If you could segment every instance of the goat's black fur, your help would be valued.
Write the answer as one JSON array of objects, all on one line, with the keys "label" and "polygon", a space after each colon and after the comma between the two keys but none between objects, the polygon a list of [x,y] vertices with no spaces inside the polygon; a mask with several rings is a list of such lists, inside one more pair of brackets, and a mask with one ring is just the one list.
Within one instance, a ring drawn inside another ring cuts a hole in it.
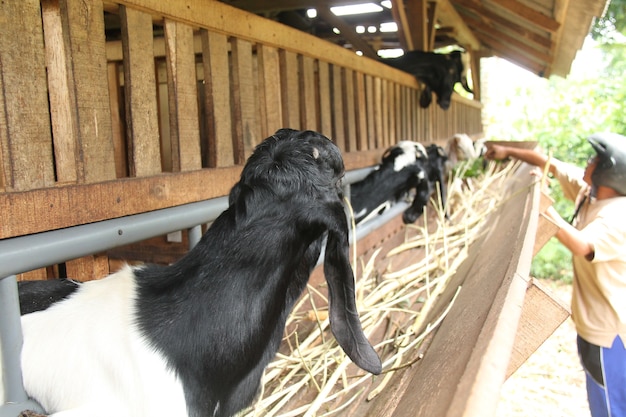
[{"label": "goat's black fur", "polygon": [[432,144],[426,147],[428,158],[420,165],[425,174],[425,180],[416,184],[416,193],[410,207],[406,209],[403,215],[403,222],[407,224],[414,223],[423,213],[424,207],[427,205],[431,195],[438,188],[442,206],[445,211],[446,206],[447,190],[445,179],[445,163],[448,157],[442,147]]},{"label": "goat's black fur", "polygon": [[66,279],[56,279],[52,280],[22,281],[18,282],[20,310],[22,315],[46,309],[57,302],[65,299],[79,288],[79,284],[73,281]]},{"label": "goat's black fur", "polygon": [[447,54],[443,54],[415,50],[406,52],[404,55],[394,58],[390,58],[382,59],[382,62],[411,74],[424,84],[424,88],[421,93],[420,98],[420,106],[425,109],[431,104],[433,91],[437,96],[437,102],[440,107],[445,110],[449,108],[454,87],[457,82],[461,83],[465,90],[472,93],[466,78],[466,70],[462,61],[462,52],[457,50]]},{"label": "goat's black fur", "polygon": [[137,320],[156,348],[163,352],[182,380],[191,416],[205,416],[217,411],[217,416],[229,416],[248,405],[257,391],[263,370],[278,349],[288,314],[303,290],[320,254],[323,240],[328,237],[324,270],[330,287],[331,329],[348,355],[360,366],[374,373],[380,373],[380,361],[362,332],[354,302],[354,280],[348,258],[348,228],[342,201],[340,182],[344,168],[338,148],[328,139],[316,133],[281,130],[257,147],[229,196],[230,207],[218,217],[196,247],[178,262],[167,268],[153,266],[136,272],[139,287]]},{"label": "goat's black fur", "polygon": [[[167,266],[150,265],[128,269],[121,273],[80,287],[74,295],[56,305],[66,311],[75,306],[79,316],[81,304],[71,303],[89,288],[109,289],[108,283],[132,283],[132,298],[119,305],[130,305],[132,329],[121,329],[122,338],[140,337],[164,359],[163,370],[172,371],[181,385],[188,413],[192,417],[225,417],[233,415],[250,404],[258,391],[262,373],[279,348],[288,314],[304,289],[326,241],[324,272],[328,286],[331,330],[339,344],[350,358],[364,370],[377,374],[381,372],[381,361],[362,331],[356,308],[354,278],[349,259],[348,226],[340,183],[345,170],[339,149],[327,138],[315,132],[282,129],[258,145],[244,167],[239,181],[229,193],[229,206],[213,223],[196,247],[174,264]],[[62,410],[92,399],[76,398],[63,394],[64,388],[54,383],[44,395],[58,398],[68,396],[68,402],[55,406]],[[45,322],[58,308],[53,308],[26,316],[30,326]],[[76,345],[82,342],[81,335],[73,334]],[[71,291],[59,282],[53,288]],[[106,341],[107,336],[94,329],[96,335]],[[63,346],[65,339],[55,340],[55,346]],[[125,346],[128,340],[110,340]],[[130,297],[127,293],[116,294],[115,298]],[[63,299],[67,294],[56,294],[53,299]],[[72,323],[62,323],[62,328],[71,328]],[[37,369],[29,369],[28,375],[37,374]],[[39,351],[28,350],[28,355],[37,355]],[[135,398],[139,404],[147,398]],[[35,346],[31,336],[28,346]],[[119,370],[107,369],[112,375]]]},{"label": "goat's black fur", "polygon": [[[446,159],[446,155],[442,148],[435,145],[430,145],[425,149],[416,143],[404,141],[389,148],[385,151],[381,163],[364,179],[351,185],[350,190],[350,197],[356,223],[360,223],[374,211],[389,204],[393,204],[406,196],[409,191],[415,189],[415,195],[411,204],[403,213],[403,222],[407,224],[415,222],[423,213],[423,209],[436,187],[436,183],[440,184],[442,203],[445,207],[446,195],[444,177],[444,167]],[[396,158],[404,157],[407,152],[415,152],[416,157],[413,162],[405,164],[400,170],[396,170]],[[412,148],[409,144],[414,144]]]}]

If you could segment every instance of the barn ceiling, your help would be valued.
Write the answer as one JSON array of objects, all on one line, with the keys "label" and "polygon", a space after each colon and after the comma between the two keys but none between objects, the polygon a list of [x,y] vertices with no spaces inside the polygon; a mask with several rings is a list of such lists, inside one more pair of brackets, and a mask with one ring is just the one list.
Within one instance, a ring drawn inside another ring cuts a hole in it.
[{"label": "barn ceiling", "polygon": [[[392,48],[434,50],[447,46],[457,45],[471,52],[474,58],[493,56],[504,58],[542,77],[553,75],[567,76],[576,53],[581,47],[595,17],[600,16],[610,0],[391,0],[385,1],[371,0],[379,11],[361,14],[338,16],[335,7],[369,2],[366,0],[221,0],[228,4],[297,28],[334,43],[360,51],[365,55],[375,57],[378,51]],[[394,21],[398,30],[389,32],[380,30]],[[310,9],[316,9],[316,17],[310,17],[306,12]]]}]

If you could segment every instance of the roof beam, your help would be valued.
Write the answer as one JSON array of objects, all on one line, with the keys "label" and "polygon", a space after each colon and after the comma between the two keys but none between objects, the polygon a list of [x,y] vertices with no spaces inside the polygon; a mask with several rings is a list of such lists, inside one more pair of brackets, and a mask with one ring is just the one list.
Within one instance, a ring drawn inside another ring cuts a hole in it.
[{"label": "roof beam", "polygon": [[452,5],[449,0],[437,0],[438,8],[438,18],[442,26],[447,26],[454,27],[458,32],[458,43],[465,48],[475,51],[480,50],[480,43],[469,27],[465,23],[454,7]]},{"label": "roof beam", "polygon": [[[466,7],[465,5],[460,8],[461,15],[471,28],[479,22],[490,27],[497,25],[504,27],[530,42],[547,49],[551,49],[553,47],[553,43],[547,38],[525,28],[520,25],[504,19],[503,17],[489,10],[478,11],[470,7]],[[480,16],[480,20],[473,17],[475,15]],[[463,1],[456,1],[457,5]]]},{"label": "roof beam", "polygon": [[407,20],[410,22],[410,35],[412,46],[409,50],[414,50],[429,51],[428,32],[429,22],[427,12],[427,0],[407,0],[406,2],[395,0],[392,8],[392,12],[395,8],[397,3],[403,4],[406,9]]},{"label": "roof beam", "polygon": [[485,31],[477,31],[476,33],[479,38],[483,40],[487,37],[496,40],[508,49],[515,55],[521,54],[532,58],[538,62],[544,62],[548,64],[551,62],[552,58],[550,54],[542,52],[532,48],[516,39],[503,33],[488,29]]},{"label": "roof beam", "polygon": [[[510,44],[514,48],[519,50],[529,55],[535,56],[540,61],[551,62],[551,55],[547,52],[543,52],[502,31],[495,28],[491,25],[485,24],[472,18],[468,18],[467,20],[470,25],[475,29],[477,34],[481,32],[487,34],[493,38],[495,38],[506,44]],[[549,50],[549,48],[545,48]]]},{"label": "roof beam", "polygon": [[539,76],[544,77],[550,76],[546,72],[547,68],[544,64],[540,63],[521,54],[514,54],[511,52],[511,48],[504,45],[498,40],[480,33],[476,34],[479,36],[485,45],[493,50],[495,55],[508,60],[526,69]]},{"label": "roof beam", "polygon": [[[509,11],[533,26],[552,33],[556,31],[560,28],[560,23],[552,18],[541,13],[523,4],[516,0],[498,0],[491,3],[496,7]],[[479,15],[494,15],[493,8],[484,6],[481,2],[474,0],[454,0],[455,4],[472,10]]]},{"label": "roof beam", "polygon": [[412,30],[409,24],[409,17],[408,17],[402,0],[392,0],[392,7],[391,11],[398,28],[398,36],[401,47],[406,51],[418,48],[414,42],[415,33],[419,31],[419,28]]},{"label": "roof beam", "polygon": [[517,0],[498,0],[493,2],[496,6],[501,7],[537,26],[550,32],[555,32],[560,28],[561,24],[555,20],[553,18],[525,5]]},{"label": "roof beam", "polygon": [[347,24],[340,18],[336,16],[331,12],[329,7],[322,6],[318,5],[317,12],[319,17],[338,29],[343,37],[350,42],[355,50],[360,50],[364,55],[373,59],[378,59],[378,55],[370,45],[359,36],[351,26]]}]

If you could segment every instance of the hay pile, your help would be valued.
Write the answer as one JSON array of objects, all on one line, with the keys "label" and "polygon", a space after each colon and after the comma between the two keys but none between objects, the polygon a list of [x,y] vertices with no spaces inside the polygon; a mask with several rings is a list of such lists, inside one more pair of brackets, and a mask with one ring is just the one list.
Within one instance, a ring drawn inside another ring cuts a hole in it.
[{"label": "hay pile", "polygon": [[[345,355],[331,334],[327,317],[327,301],[324,294],[312,286],[308,287],[308,297],[302,298],[287,322],[287,332],[281,350],[267,368],[263,381],[263,391],[255,404],[241,415],[248,417],[261,416],[323,416],[345,413],[380,394],[395,373],[416,363],[423,354],[424,343],[445,316],[456,298],[446,308],[434,310],[438,297],[467,255],[469,246],[480,237],[483,223],[501,202],[503,183],[516,168],[518,164],[509,164],[503,167],[491,162],[482,172],[472,177],[467,177],[464,167],[456,170],[448,185],[448,204],[450,215],[448,220],[440,208],[434,214],[426,211],[416,225],[406,226],[405,243],[382,255],[380,248],[366,260],[359,259],[360,265],[352,265],[355,271],[361,271],[356,280],[357,304],[364,332],[373,344],[383,363],[383,374],[375,377],[356,368]],[[383,257],[392,260],[408,251],[415,252],[415,263],[399,270],[392,270],[393,262],[388,262],[389,267],[381,273],[375,269],[376,260]],[[432,311],[443,311],[433,318]],[[440,207],[437,201],[428,207]],[[311,305],[312,309],[306,311],[305,305]],[[423,219],[431,219],[425,225]]]}]

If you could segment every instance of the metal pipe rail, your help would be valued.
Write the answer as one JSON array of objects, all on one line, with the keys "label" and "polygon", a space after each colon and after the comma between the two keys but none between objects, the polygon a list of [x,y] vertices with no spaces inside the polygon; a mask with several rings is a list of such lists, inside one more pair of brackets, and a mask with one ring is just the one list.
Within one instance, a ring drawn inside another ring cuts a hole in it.
[{"label": "metal pipe rail", "polygon": [[[16,274],[63,262],[180,230],[189,229],[189,247],[195,246],[201,237],[201,225],[214,221],[228,206],[228,196],[125,217],[8,239],[0,240],[0,357],[2,363],[5,404],[0,405],[0,417],[16,417],[22,411],[28,409],[38,412],[44,411],[38,404],[29,399],[24,390],[19,357],[23,340],[22,336]],[[380,216],[358,226],[350,242],[360,239],[383,225],[407,208],[407,203],[399,202]],[[370,167],[347,172],[344,178],[345,194],[349,197],[349,186],[367,176],[374,169]]]}]

